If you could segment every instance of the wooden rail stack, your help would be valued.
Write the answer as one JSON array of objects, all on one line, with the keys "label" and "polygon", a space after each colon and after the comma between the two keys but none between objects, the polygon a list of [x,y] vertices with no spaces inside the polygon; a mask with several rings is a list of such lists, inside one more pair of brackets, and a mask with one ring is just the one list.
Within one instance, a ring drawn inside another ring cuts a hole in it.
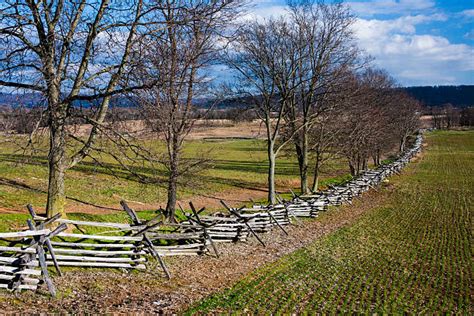
[{"label": "wooden rail stack", "polygon": [[[57,218],[55,221],[50,221],[51,225],[56,222],[67,225],[69,231],[74,228],[79,232],[63,232],[56,235],[51,241],[56,257],[57,263],[60,267],[65,266],[95,268],[115,268],[144,270],[146,266],[145,264],[147,260],[143,236],[132,236],[126,234],[134,230],[130,225],[121,223],[99,222],[82,221]],[[48,219],[36,215],[30,205],[29,207],[30,214],[37,223],[41,223],[48,220]],[[87,228],[101,230],[97,233],[91,234],[87,233]],[[47,264],[53,264],[51,256],[47,256]]]},{"label": "wooden rail stack", "polygon": [[206,209],[202,208],[197,211],[191,201],[189,204],[191,208],[192,214],[185,212],[183,208],[179,205],[181,210],[188,220],[181,223],[183,224],[203,227],[206,233],[213,242],[231,242],[244,241],[247,239],[249,232],[245,224],[239,222],[238,218],[234,216],[224,216],[221,214],[217,214],[212,216],[200,214]]},{"label": "wooden rail stack", "polygon": [[283,226],[291,224],[290,217],[287,208],[276,208],[270,205],[266,206],[262,205],[254,205],[251,207],[246,207],[235,209],[233,209],[233,212],[239,212],[241,220],[245,221],[253,230],[258,233],[262,233],[270,231],[273,227],[279,227],[282,231],[286,232],[283,228]]},{"label": "wooden rail stack", "polygon": [[399,173],[404,166],[421,150],[422,136],[418,135],[412,148],[408,150],[392,163],[381,166],[373,170],[368,170],[364,172],[356,178],[337,186],[331,186],[328,190],[309,195],[305,195],[294,198],[292,202],[296,204],[301,203],[304,201],[311,203],[321,202],[327,205],[337,206],[346,203],[351,203],[352,199],[377,186],[386,178],[396,173]]},{"label": "wooden rail stack", "polygon": [[187,224],[177,223],[164,223],[161,221],[156,222],[156,219],[153,219],[148,222],[144,222],[138,218],[136,212],[129,207],[124,200],[120,202],[123,208],[131,218],[135,226],[131,226],[138,230],[137,234],[145,235],[148,243],[157,254],[161,256],[198,255],[202,255],[210,252],[209,246],[212,246],[213,242],[206,229],[201,223],[191,223]]},{"label": "wooden rail stack", "polygon": [[[56,290],[54,285],[49,276],[47,266],[46,255],[54,258],[55,255],[48,240],[53,237],[66,228],[63,226],[59,226],[53,231],[44,228],[38,229],[29,221],[30,230],[24,231],[4,233],[0,233],[0,239],[8,242],[8,246],[0,246],[0,288],[7,289],[12,291],[31,290],[36,290],[42,283],[46,284],[49,291],[52,296],[56,296]],[[50,252],[45,254],[45,248]]]},{"label": "wooden rail stack", "polygon": [[[201,215],[200,218],[202,222],[210,226],[208,229],[208,233],[214,242],[239,242],[237,241],[245,242],[249,236],[249,230],[245,224],[239,221],[237,217],[215,216]],[[183,222],[188,224],[191,222],[187,221]]]},{"label": "wooden rail stack", "polygon": [[252,216],[258,214],[249,221],[250,225],[257,231],[265,232],[270,230],[275,227],[280,227],[292,224],[291,223],[290,217],[286,208],[262,207],[255,207],[250,208],[244,208],[242,211],[242,216]]},{"label": "wooden rail stack", "polygon": [[314,201],[304,200],[296,198],[293,201],[287,202],[282,205],[277,205],[277,207],[286,207],[288,211],[291,216],[300,217],[307,217],[314,218],[318,216],[320,212],[327,210],[327,203],[320,201]]},{"label": "wooden rail stack", "polygon": [[174,225],[168,224],[168,227],[172,227],[178,230],[173,231],[151,231],[148,235],[153,244],[154,250],[162,256],[198,255],[209,253],[209,247],[211,243],[208,237],[200,230],[196,230],[196,227],[192,225],[182,225],[178,224]]}]

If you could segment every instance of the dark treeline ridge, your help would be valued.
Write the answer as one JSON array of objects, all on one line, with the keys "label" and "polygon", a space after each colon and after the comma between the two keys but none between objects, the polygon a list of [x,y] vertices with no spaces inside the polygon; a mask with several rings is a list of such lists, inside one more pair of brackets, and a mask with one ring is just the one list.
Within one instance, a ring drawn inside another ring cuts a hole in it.
[{"label": "dark treeline ridge", "polygon": [[[14,93],[10,93],[0,92],[0,107],[5,108],[11,107],[9,108],[22,107],[29,108],[40,107],[46,103],[44,96],[38,92]],[[135,107],[136,105],[133,99],[128,96],[113,96],[110,102],[111,106],[116,107],[121,107],[125,108],[130,107]],[[75,107],[80,108],[91,108],[95,106],[99,103],[97,100],[90,101],[82,100],[74,101]]]},{"label": "dark treeline ridge", "polygon": [[[459,85],[457,86],[416,86],[399,88],[419,101],[426,107],[440,107],[449,104],[456,108],[465,108],[474,106],[474,85]],[[38,93],[27,93],[23,94],[13,93],[0,93],[0,106],[15,107],[20,105],[26,107],[33,107],[42,102],[42,96]],[[219,109],[246,107],[244,106],[249,104],[249,100],[234,97],[222,101],[216,104],[213,100],[203,99],[199,100],[195,100],[196,106],[206,108],[212,105]],[[135,107],[136,103],[129,97],[115,96],[111,102],[114,107],[123,107],[121,108]],[[88,107],[93,106],[87,100],[81,102],[77,102],[77,106]]]},{"label": "dark treeline ridge", "polygon": [[421,102],[424,106],[433,107],[437,107],[449,104],[457,108],[464,108],[474,106],[474,85],[460,85],[458,86],[418,86],[401,88],[407,93]]},{"label": "dark treeline ridge", "polygon": [[[449,104],[456,108],[466,108],[474,106],[474,85],[458,85],[456,86],[415,86],[398,88],[417,100],[425,107],[442,107]],[[249,103],[249,101],[244,98],[230,98],[218,103],[218,108],[228,108],[241,107],[241,106]]]}]

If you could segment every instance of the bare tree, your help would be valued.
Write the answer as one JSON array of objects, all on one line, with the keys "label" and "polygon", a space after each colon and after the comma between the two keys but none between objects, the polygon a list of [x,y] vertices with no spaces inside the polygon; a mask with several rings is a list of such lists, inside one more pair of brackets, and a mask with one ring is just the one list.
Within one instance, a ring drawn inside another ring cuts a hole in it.
[{"label": "bare tree", "polygon": [[368,169],[369,159],[372,156],[374,165],[379,165],[383,156],[404,151],[407,140],[410,136],[417,132],[420,124],[420,103],[398,89],[395,82],[384,70],[369,68],[363,72],[355,74],[351,80],[346,83],[352,92],[344,100],[345,104],[342,108],[343,112],[340,117],[341,127],[339,145],[349,164],[350,171],[353,176],[357,175],[363,170]]},{"label": "bare tree", "polygon": [[408,137],[416,132],[420,127],[420,120],[421,108],[419,102],[401,91],[394,94],[395,104],[393,105],[390,126],[391,126],[399,142],[399,153],[403,152],[405,149]]},{"label": "bare tree", "polygon": [[[313,123],[318,121],[318,131],[325,131],[321,124],[327,120],[318,120],[318,116],[331,108],[320,100],[327,100],[327,95],[336,93],[344,87],[339,84],[350,73],[348,70],[354,67],[358,59],[359,53],[354,40],[351,27],[354,20],[347,7],[340,2],[328,4],[323,1],[289,1],[290,9],[289,22],[294,28],[292,41],[295,42],[293,55],[298,64],[290,80],[283,81],[287,85],[279,88],[283,91],[294,95],[288,98],[287,124],[294,134],[293,139],[300,172],[300,188],[302,193],[308,193],[309,147],[310,137]],[[330,106],[336,106],[337,103],[332,102]]]},{"label": "bare tree", "polygon": [[469,108],[465,108],[460,111],[460,119],[459,117],[460,122],[460,126],[474,126],[474,107],[467,107]]},{"label": "bare tree", "polygon": [[442,109],[443,109],[445,121],[446,123],[446,129],[451,129],[454,127],[459,125],[459,123],[460,111],[451,104],[449,103],[444,105]]},{"label": "bare tree", "polygon": [[229,46],[223,57],[224,62],[237,73],[238,94],[245,97],[252,102],[255,113],[265,126],[268,158],[268,202],[276,203],[275,186],[275,176],[276,158],[281,149],[292,139],[290,134],[281,142],[280,134],[292,92],[282,90],[287,86],[284,82],[291,79],[297,65],[297,61],[292,53],[294,43],[288,33],[293,31],[289,21],[282,18],[266,20],[262,22],[250,21],[243,25],[236,38]]},{"label": "bare tree", "polygon": [[433,128],[438,129],[442,129],[444,125],[444,117],[442,109],[441,109],[437,107],[432,107],[431,109],[431,113]]},{"label": "bare tree", "polygon": [[[6,133],[25,134],[29,134],[34,131],[38,124],[44,124],[44,120],[42,120],[42,109],[38,107],[28,107],[21,104],[11,108],[7,106],[0,111],[1,115],[0,124],[0,130]],[[37,122],[41,120],[41,122]]]},{"label": "bare tree", "polygon": [[[314,192],[318,191],[320,177],[321,171],[325,164],[333,159],[337,158],[340,154],[339,137],[343,130],[339,120],[344,113],[338,106],[334,106],[329,110],[319,115],[317,119],[311,124],[311,128],[309,134],[309,146],[308,153],[314,157],[313,172],[313,180],[311,186],[311,191]],[[331,102],[340,102],[340,100],[335,100]]]},{"label": "bare tree", "polygon": [[363,170],[367,169],[369,156],[376,156],[374,160],[378,161],[384,151],[388,151],[392,148],[394,143],[393,132],[393,127],[390,123],[390,113],[393,113],[394,97],[393,89],[394,87],[394,81],[383,71],[369,68],[363,72],[355,75],[346,84],[351,87],[349,96],[344,99],[344,113],[340,118],[343,130],[340,135],[339,145],[343,154],[347,159],[351,173],[354,176],[358,174]]},{"label": "bare tree", "polygon": [[197,1],[172,0],[168,1],[160,1],[160,8],[152,15],[155,20],[162,21],[165,27],[151,27],[147,36],[141,37],[141,45],[134,55],[141,60],[141,66],[137,71],[138,81],[148,78],[157,82],[153,86],[136,93],[148,126],[165,141],[167,154],[161,161],[168,171],[167,180],[167,199],[166,212],[170,219],[174,218],[177,199],[178,180],[187,173],[194,172],[202,164],[203,160],[197,159],[183,161],[182,156],[183,145],[187,136],[192,130],[195,123],[202,115],[193,109],[196,97],[211,97],[206,69],[216,57],[216,53],[219,48],[218,41],[225,33],[238,11],[241,1]]},{"label": "bare tree", "polygon": [[254,97],[255,109],[267,130],[267,146],[269,165],[268,183],[269,187],[269,202],[275,202],[274,185],[276,156],[287,143],[293,140],[299,164],[302,192],[308,192],[308,168],[309,136],[311,125],[318,115],[328,109],[317,103],[321,96],[332,93],[336,86],[347,73],[347,69],[353,65],[358,55],[350,30],[352,19],[346,7],[339,3],[331,5],[322,2],[304,1],[289,2],[289,15],[278,19],[270,19],[262,22],[254,21],[243,27],[241,34],[232,46],[225,62],[239,73],[246,94]]},{"label": "bare tree", "polygon": [[[112,1],[107,0],[95,1],[35,1],[5,0],[0,5],[0,41],[2,48],[0,55],[0,85],[9,89],[29,90],[41,94],[47,105],[47,120],[49,131],[49,148],[48,161],[49,173],[47,207],[48,216],[64,211],[65,197],[64,179],[66,170],[78,164],[88,155],[98,135],[99,126],[104,122],[111,98],[115,94],[140,88],[127,86],[124,81],[129,70],[133,68],[130,54],[137,34],[143,30],[143,26],[151,22],[146,17],[153,10],[144,0]],[[81,118],[92,126],[86,138],[79,138],[68,134],[67,125],[70,123],[75,105],[94,101],[95,105],[88,116]],[[68,155],[67,146],[71,147],[72,154]]]}]

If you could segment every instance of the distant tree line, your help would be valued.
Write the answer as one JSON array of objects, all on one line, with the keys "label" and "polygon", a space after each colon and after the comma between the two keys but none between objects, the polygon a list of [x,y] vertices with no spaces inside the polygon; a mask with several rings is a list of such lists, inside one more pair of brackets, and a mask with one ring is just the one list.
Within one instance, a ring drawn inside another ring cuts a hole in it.
[{"label": "distant tree line", "polygon": [[419,86],[400,88],[419,101],[426,107],[441,107],[447,104],[451,104],[454,108],[459,108],[474,107],[474,85],[459,85],[457,86]]},{"label": "distant tree line", "polygon": [[[405,92],[419,101],[424,108],[438,107],[442,107],[447,104],[451,104],[454,108],[462,108],[474,106],[474,85],[457,85],[455,86],[441,85],[439,86],[424,86],[398,87],[394,88]],[[0,106],[6,107],[14,107],[23,106],[28,108],[37,106],[37,104],[44,101],[40,93],[4,93],[0,92]],[[196,106],[204,108],[212,106],[217,109],[237,108],[246,103],[246,97],[235,97],[220,100],[217,104],[207,98],[194,100]],[[129,97],[119,95],[111,99],[111,103],[112,107],[132,108],[136,107],[136,102]],[[80,104],[83,107],[94,107],[90,101],[81,101]]]},{"label": "distant tree line", "polygon": [[458,108],[454,107],[452,104],[446,104],[440,107],[433,107],[425,109],[424,113],[431,117],[431,126],[436,129],[451,129],[459,127],[470,127],[474,126],[474,107]]}]

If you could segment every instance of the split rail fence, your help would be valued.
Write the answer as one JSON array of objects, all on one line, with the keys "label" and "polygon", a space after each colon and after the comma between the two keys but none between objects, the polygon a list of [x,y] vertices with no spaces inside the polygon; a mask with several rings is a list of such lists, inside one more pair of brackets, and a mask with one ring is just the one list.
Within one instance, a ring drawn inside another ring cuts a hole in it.
[{"label": "split rail fence", "polygon": [[62,275],[61,267],[98,268],[107,268],[133,270],[144,270],[150,268],[150,258],[158,261],[166,277],[172,278],[163,257],[168,256],[199,255],[219,255],[216,243],[227,242],[246,242],[252,235],[264,246],[266,245],[258,235],[277,228],[287,235],[285,227],[299,217],[315,217],[330,206],[337,206],[348,203],[365,192],[378,186],[386,178],[399,172],[421,150],[422,136],[418,134],[414,146],[393,162],[365,172],[356,178],[318,193],[298,196],[292,192],[293,198],[287,201],[281,199],[277,205],[254,205],[250,207],[233,208],[221,201],[228,214],[203,215],[204,207],[198,210],[190,203],[191,214],[182,210],[187,219],[179,223],[164,223],[161,215],[146,221],[139,218],[136,212],[122,200],[121,205],[130,218],[130,223],[99,222],[62,219],[59,215],[49,218],[38,216],[31,205],[27,207],[31,217],[27,222],[29,230],[23,231],[0,233],[0,288],[16,291],[25,290],[37,290],[40,285],[45,284],[52,297],[57,293],[49,274],[48,267],[54,268],[57,274]]}]

